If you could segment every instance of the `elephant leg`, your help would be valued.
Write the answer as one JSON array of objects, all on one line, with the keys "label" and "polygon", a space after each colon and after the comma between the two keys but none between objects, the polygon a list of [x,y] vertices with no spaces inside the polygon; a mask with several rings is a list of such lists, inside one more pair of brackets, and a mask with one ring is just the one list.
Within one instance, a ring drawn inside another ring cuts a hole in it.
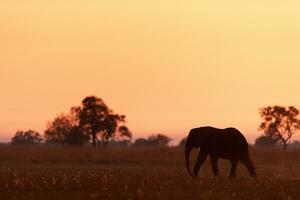
[{"label": "elephant leg", "polygon": [[247,168],[251,177],[256,177],[255,167],[254,166],[251,160],[249,159],[251,158],[247,158],[240,161],[247,167]]},{"label": "elephant leg", "polygon": [[217,177],[219,177],[218,165],[217,160],[218,162],[218,157],[213,155],[210,155],[210,159],[213,172],[214,178]]},{"label": "elephant leg", "polygon": [[231,164],[231,168],[230,172],[229,177],[236,177],[237,162],[236,160],[230,160]]},{"label": "elephant leg", "polygon": [[197,177],[201,166],[203,164],[207,157],[208,153],[204,152],[200,150],[199,155],[198,155],[196,163],[193,170],[195,176]]}]

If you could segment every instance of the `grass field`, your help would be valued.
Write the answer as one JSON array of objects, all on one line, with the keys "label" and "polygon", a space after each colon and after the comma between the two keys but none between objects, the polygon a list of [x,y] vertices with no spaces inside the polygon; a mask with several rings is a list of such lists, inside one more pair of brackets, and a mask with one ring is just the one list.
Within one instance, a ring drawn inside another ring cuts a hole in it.
[{"label": "grass field", "polygon": [[[143,148],[114,149],[72,148],[27,147],[16,147],[2,146],[0,150],[0,199],[80,199],[300,199],[300,150],[292,150],[285,152],[279,149],[251,149],[251,155],[256,166],[258,175],[257,179],[250,178],[244,166],[239,164],[237,178],[228,178],[227,175],[230,167],[228,161],[220,160],[219,165],[221,178],[212,179],[209,159],[200,171],[200,178],[192,178],[187,175],[184,163],[183,150],[178,148],[163,149]],[[193,162],[197,153],[193,153]]]}]

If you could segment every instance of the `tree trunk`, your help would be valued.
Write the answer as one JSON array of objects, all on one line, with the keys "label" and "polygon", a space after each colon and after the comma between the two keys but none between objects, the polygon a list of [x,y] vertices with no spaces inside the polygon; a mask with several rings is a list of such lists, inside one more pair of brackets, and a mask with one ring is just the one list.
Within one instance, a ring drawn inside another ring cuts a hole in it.
[{"label": "tree trunk", "polygon": [[96,147],[96,133],[94,132],[92,132],[92,138],[93,142],[92,140],[93,147]]},{"label": "tree trunk", "polygon": [[286,143],[284,140],[283,145],[284,150],[287,150],[287,141]]}]

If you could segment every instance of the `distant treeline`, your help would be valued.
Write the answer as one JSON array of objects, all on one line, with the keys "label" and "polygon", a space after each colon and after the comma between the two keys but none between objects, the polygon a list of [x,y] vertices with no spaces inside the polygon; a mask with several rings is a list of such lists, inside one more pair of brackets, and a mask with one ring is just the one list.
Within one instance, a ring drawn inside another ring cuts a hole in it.
[{"label": "distant treeline", "polygon": [[78,146],[89,145],[102,147],[111,146],[116,146],[123,147],[132,145],[137,146],[157,146],[164,147],[169,145],[171,138],[162,134],[154,134],[146,138],[139,138],[132,142],[132,133],[126,125],[126,116],[117,114],[106,105],[102,99],[95,96],[88,96],[82,100],[81,105],[79,106],[72,107],[67,114],[63,113],[57,116],[54,120],[49,122],[43,135],[33,130],[21,131],[17,131],[11,140],[11,145],[29,145],[40,144],[70,146]]},{"label": "distant treeline", "polygon": [[23,131],[18,131],[11,140],[11,144],[15,145],[18,144],[38,144],[42,143],[63,145],[72,145],[81,146],[90,143],[95,147],[98,145],[104,145],[111,140],[130,139],[132,138],[132,134],[126,125],[126,116],[117,114],[106,105],[102,99],[95,96],[88,96],[82,100],[81,105],[79,106],[72,107],[67,114],[62,113],[56,117],[53,121],[49,122],[43,135],[33,130]]},{"label": "distant treeline", "polygon": [[[171,140],[168,136],[161,134],[156,134],[152,135],[147,138],[139,138],[132,142],[132,133],[126,125],[126,116],[117,114],[106,105],[102,99],[95,96],[89,96],[83,99],[80,106],[72,107],[67,114],[63,113],[57,116],[54,120],[49,122],[43,135],[33,130],[23,131],[17,131],[11,140],[11,145],[25,145],[42,144],[69,146],[76,146],[91,145],[95,147],[117,146],[121,147],[132,146],[157,146],[164,147],[168,146]],[[255,146],[280,146],[286,149],[290,147],[300,148],[300,141],[289,142],[292,137],[300,128],[299,110],[292,106],[286,107],[276,105],[261,108],[259,113],[262,119],[259,129],[264,133],[255,140]],[[186,138],[183,138],[178,145],[182,147],[185,145]]]},{"label": "distant treeline", "polygon": [[[127,138],[119,139],[115,139],[113,138],[109,140],[103,141],[97,141],[97,146],[102,147],[127,147],[131,146],[144,147],[168,147],[170,142],[172,139],[165,135],[161,134],[154,134],[146,138],[138,138],[133,141],[132,139],[125,139]],[[45,140],[39,133],[31,130],[29,130],[24,132],[22,131],[18,131],[12,139],[10,144],[13,145],[42,145],[55,146],[62,145],[62,143],[54,141]],[[69,138],[66,138],[66,140],[63,146],[77,146],[80,144],[80,146],[87,146],[92,145],[92,144],[88,142],[83,143],[74,143],[73,141],[69,141],[68,142]],[[183,139],[179,144],[179,146],[181,146],[185,143],[185,139]],[[72,140],[79,140],[80,138],[73,137]]]}]

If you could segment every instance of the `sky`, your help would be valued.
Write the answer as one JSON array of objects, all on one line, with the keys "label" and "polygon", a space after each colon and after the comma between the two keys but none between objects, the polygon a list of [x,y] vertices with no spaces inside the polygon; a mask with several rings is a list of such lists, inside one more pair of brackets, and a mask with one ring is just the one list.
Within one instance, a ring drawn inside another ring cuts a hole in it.
[{"label": "sky", "polygon": [[[189,0],[185,1],[173,0],[154,0],[150,1],[130,0],[126,1],[120,0],[101,1],[97,0],[33,0],[23,1],[19,0],[7,1],[0,1],[0,141],[9,141],[16,131],[33,129],[43,133],[48,122],[62,112],[68,112],[70,107],[78,105],[85,96],[95,95],[101,98],[117,113],[127,115],[127,124],[135,138],[158,133],[166,134],[176,141],[186,136],[191,128],[208,125],[221,128],[236,127],[244,134],[251,144],[260,133],[258,129],[260,123],[259,108],[270,105],[294,106],[300,109],[300,22],[299,1],[255,0],[247,2],[236,0]],[[300,139],[300,132],[293,139]]]}]

